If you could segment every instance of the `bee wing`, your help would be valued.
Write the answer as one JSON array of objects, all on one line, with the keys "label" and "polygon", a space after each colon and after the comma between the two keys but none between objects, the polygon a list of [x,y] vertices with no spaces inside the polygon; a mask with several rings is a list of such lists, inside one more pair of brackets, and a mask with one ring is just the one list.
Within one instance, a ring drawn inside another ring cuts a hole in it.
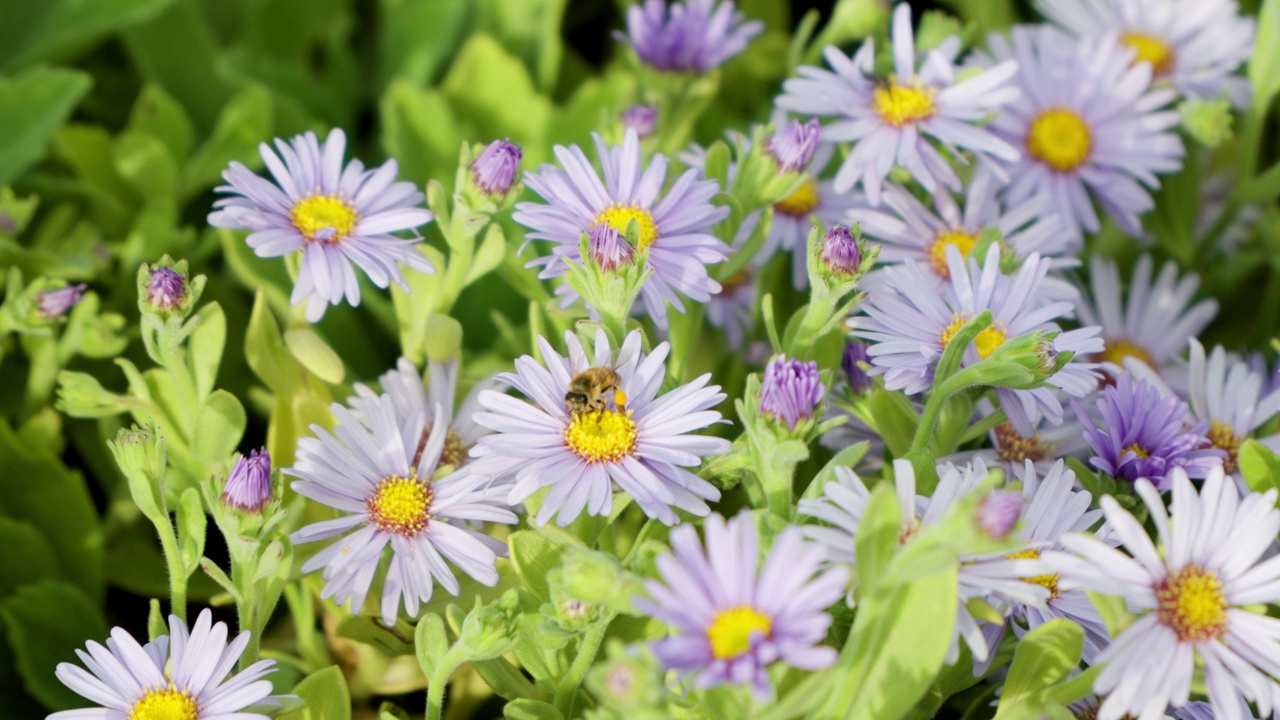
[{"label": "bee wing", "polygon": [[593,366],[598,367],[612,367],[611,361],[612,349],[607,335],[603,328],[598,328],[596,334],[594,352],[594,361]]},{"label": "bee wing", "polygon": [[635,367],[639,360],[641,349],[641,338],[639,332],[633,332],[627,336],[619,352],[617,360],[614,366],[616,370],[624,379],[629,377],[634,371]]},{"label": "bee wing", "polygon": [[565,331],[566,345],[568,350],[569,370],[570,377],[575,376],[590,367],[586,354],[578,338],[570,331]]}]

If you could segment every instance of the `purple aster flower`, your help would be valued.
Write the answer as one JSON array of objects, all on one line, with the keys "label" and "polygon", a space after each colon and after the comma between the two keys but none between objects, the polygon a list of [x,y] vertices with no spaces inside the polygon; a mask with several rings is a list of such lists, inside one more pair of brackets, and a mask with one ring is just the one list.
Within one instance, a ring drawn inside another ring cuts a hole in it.
[{"label": "purple aster flower", "polygon": [[710,515],[705,522],[705,547],[689,523],[673,529],[669,538],[673,552],[655,560],[662,579],[645,582],[649,598],[636,598],[636,605],[643,612],[676,628],[677,634],[654,643],[654,652],[664,665],[692,678],[697,687],[752,683],[758,696],[767,696],[771,686],[766,668],[777,659],[802,670],[818,670],[835,661],[836,649],[821,645],[831,621],[826,609],[842,597],[849,573],[842,567],[829,568],[814,577],[823,561],[822,548],[803,541],[799,527],[783,529],[759,566],[759,540],[753,516],[744,512],[726,523],[719,515]]},{"label": "purple aster flower", "polygon": [[861,268],[863,257],[859,239],[847,225],[836,225],[827,230],[821,244],[819,255],[821,262],[832,272],[845,275],[851,275],[857,273]]},{"label": "purple aster flower", "polygon": [[1060,218],[1066,231],[1078,237],[1082,231],[1095,232],[1101,227],[1089,195],[1130,235],[1141,236],[1139,216],[1155,206],[1147,190],[1160,187],[1156,174],[1179,171],[1184,150],[1176,131],[1180,116],[1173,110],[1160,110],[1176,98],[1173,90],[1150,90],[1151,67],[1148,63],[1131,64],[1132,52],[1108,36],[1073,39],[1048,26],[1015,26],[1010,37],[992,33],[988,43],[996,60],[1016,61],[1021,98],[993,118],[990,128],[1003,139],[1026,151],[1008,167],[1010,182],[1004,193],[1006,202],[1016,205],[1043,193],[1053,197],[1053,212]]},{"label": "purple aster flower", "polygon": [[224,504],[249,512],[257,512],[272,498],[271,471],[271,459],[265,447],[260,450],[253,450],[248,457],[238,455],[230,475],[226,481],[221,497]]},{"label": "purple aster flower", "polygon": [[651,136],[657,124],[659,113],[657,108],[649,105],[637,104],[629,107],[620,113],[619,117],[624,127],[634,129],[642,140]]},{"label": "purple aster flower", "polygon": [[867,351],[869,344],[855,339],[848,341],[842,355],[841,366],[851,391],[859,396],[868,393],[874,386],[871,376],[865,371],[864,366],[870,366],[870,361]]},{"label": "purple aster flower", "polygon": [[169,312],[177,310],[182,303],[186,290],[186,284],[184,278],[170,267],[160,266],[153,270],[146,289],[147,303],[153,310]]},{"label": "purple aster flower", "polygon": [[[690,169],[660,198],[669,159],[657,153],[645,168],[638,135],[629,129],[621,146],[608,147],[598,135],[593,135],[601,161],[604,183],[578,147],[555,146],[554,151],[563,169],[544,163],[537,173],[526,174],[526,184],[550,204],[518,203],[513,219],[531,229],[526,238],[554,242],[550,256],[532,261],[531,266],[544,265],[540,278],[558,277],[566,269],[561,257],[579,261],[580,234],[606,224],[623,233],[633,220],[640,230],[639,247],[648,250],[648,268],[653,271],[641,291],[647,310],[659,328],[666,328],[668,301],[681,313],[685,309],[676,291],[704,303],[721,287],[707,275],[706,264],[721,262],[727,257],[727,247],[708,230],[727,215],[730,208],[711,205],[709,201],[720,189],[715,181],[697,181],[697,170]],[[566,305],[575,299],[571,290],[564,286],[557,291],[567,295]]]},{"label": "purple aster flower", "polygon": [[40,293],[38,300],[38,311],[40,316],[45,319],[50,320],[62,317],[82,299],[83,294],[87,287],[84,283],[69,285],[59,289]]},{"label": "purple aster flower", "polygon": [[259,257],[277,257],[301,250],[302,260],[290,301],[296,306],[307,300],[306,318],[312,323],[322,319],[328,305],[338,305],[344,297],[353,307],[360,304],[360,288],[351,264],[359,266],[376,286],[386,289],[391,281],[407,289],[399,264],[425,272],[435,271],[424,255],[414,247],[418,239],[402,239],[390,233],[417,228],[433,219],[433,213],[418,206],[425,197],[412,182],[395,182],[397,163],[391,159],[375,170],[366,170],[358,159],[343,166],[346,138],[342,130],[334,128],[322,146],[311,131],[288,142],[276,139],[278,154],[263,142],[258,149],[275,182],[264,180],[236,161],[222,174],[228,184],[215,189],[232,196],[217,200],[208,220],[213,227],[250,230],[247,242]]},{"label": "purple aster flower", "polygon": [[519,164],[523,156],[522,148],[508,139],[496,140],[489,144],[471,164],[472,176],[476,186],[486,193],[500,196],[508,193],[514,183]]},{"label": "purple aster flower", "polygon": [[1077,401],[1072,401],[1072,405],[1085,428],[1085,436],[1094,453],[1091,464],[1109,475],[1132,483],[1145,478],[1163,490],[1169,487],[1169,472],[1182,467],[1190,477],[1203,478],[1215,467],[1221,467],[1225,453],[1211,445],[1206,435],[1210,425],[1205,419],[1188,426],[1190,412],[1187,404],[1176,397],[1162,397],[1158,389],[1142,380],[1135,380],[1127,373],[1120,373],[1114,386],[1104,387],[1104,394],[1096,403],[1103,425],[1097,425]]},{"label": "purple aster flower", "polygon": [[69,662],[59,663],[55,673],[60,681],[75,692],[100,704],[102,707],[60,711],[49,715],[47,720],[150,720],[158,718],[176,718],[196,720],[269,720],[270,714],[244,711],[251,707],[279,707],[284,696],[271,696],[272,682],[262,678],[275,671],[275,660],[260,660],[231,677],[227,677],[250,641],[249,632],[242,632],[228,644],[228,628],[224,622],[213,623],[211,611],[203,609],[190,631],[178,616],[169,615],[169,633],[143,646],[120,626],[113,629],[105,647],[93,640],[86,643],[87,652],[75,651],[88,671]]},{"label": "purple aster flower", "polygon": [[745,17],[730,0],[688,0],[669,5],[663,0],[646,0],[627,9],[627,34],[616,33],[616,37],[632,47],[642,62],[660,71],[684,72],[688,71],[705,72],[715,69],[746,48],[752,38],[764,30],[764,24],[759,21],[744,22]]},{"label": "purple aster flower", "polygon": [[801,172],[807,167],[817,148],[821,134],[821,127],[817,118],[812,118],[807,122],[802,124],[797,120],[791,120],[778,130],[770,139],[768,145],[768,153],[776,162],[780,172]]},{"label": "purple aster flower", "polygon": [[[558,354],[542,336],[537,341],[545,367],[528,355],[516,360],[516,373],[498,376],[534,401],[533,405],[498,392],[481,392],[479,402],[488,412],[477,413],[474,421],[494,431],[473,448],[472,473],[516,481],[507,500],[518,504],[543,487],[550,487],[535,518],[540,525],[558,515],[558,525],[568,525],[585,510],[591,515],[608,515],[612,506],[612,485],[628,493],[647,515],[671,526],[679,520],[675,508],[701,516],[710,512],[705,500],[718,500],[721,494],[714,486],[683,468],[700,464],[703,458],[727,452],[731,443],[721,438],[687,435],[722,419],[713,408],[726,398],[718,386],[708,385],[709,373],[658,398],[665,372],[664,360],[671,347],[665,341],[646,356],[640,352],[641,333],[629,333],[615,360],[605,333],[600,330],[591,359],[575,335],[566,331],[567,357]],[[564,400],[574,378],[591,368],[611,369],[616,376],[613,391],[603,390],[604,408],[573,411]]]},{"label": "purple aster flower", "polygon": [[606,223],[594,226],[589,232],[588,250],[594,261],[603,272],[613,272],[619,269],[632,265],[634,261],[635,249],[619,229]]},{"label": "purple aster flower", "polygon": [[843,193],[861,182],[872,205],[880,204],[881,183],[895,164],[904,167],[932,195],[941,185],[958,191],[961,180],[932,139],[956,161],[967,162],[961,151],[970,151],[982,162],[995,158],[1009,162],[1018,160],[1019,152],[980,124],[1018,96],[1018,90],[1009,83],[1018,68],[1008,61],[959,80],[954,60],[961,46],[958,42],[944,43],[917,63],[909,5],[902,3],[894,11],[892,30],[893,74],[883,81],[874,76],[874,42],[868,39],[853,57],[846,57],[838,48],[829,45],[823,53],[834,72],[810,66],[799,68],[800,77],[787,80],[777,106],[800,114],[839,118],[822,129],[823,143],[855,143],[835,177],[835,189]]},{"label": "purple aster flower", "polygon": [[343,535],[340,539],[314,555],[300,568],[304,574],[324,567],[325,586],[321,596],[343,604],[350,600],[353,613],[360,612],[387,546],[392,551],[381,599],[381,618],[387,626],[396,623],[402,595],[405,612],[412,618],[431,597],[436,582],[456,597],[462,588],[445,558],[480,583],[491,587],[499,581],[495,562],[506,544],[460,525],[466,522],[514,523],[517,519],[503,501],[502,493],[490,492],[488,477],[463,471],[435,478],[451,430],[443,408],[436,404],[431,417],[415,409],[404,415],[390,395],[357,397],[352,410],[336,403],[331,406],[337,425],[332,433],[317,425],[310,426],[316,437],[299,439],[296,465],[281,472],[299,479],[290,486],[300,495],[343,512],[339,517],[311,524],[290,535],[294,543],[307,543]]},{"label": "purple aster flower", "polygon": [[760,412],[786,424],[792,431],[801,420],[812,417],[818,404],[824,396],[826,388],[820,379],[816,361],[802,362],[795,359],[787,359],[785,355],[779,355],[770,361],[765,369],[761,387]]}]

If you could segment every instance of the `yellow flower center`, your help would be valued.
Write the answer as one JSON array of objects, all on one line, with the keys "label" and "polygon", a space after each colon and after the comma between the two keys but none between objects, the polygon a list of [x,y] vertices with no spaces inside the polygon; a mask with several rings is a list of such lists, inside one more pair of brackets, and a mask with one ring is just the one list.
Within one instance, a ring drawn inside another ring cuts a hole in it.
[{"label": "yellow flower center", "polygon": [[1035,463],[1051,457],[1055,449],[1053,444],[1044,441],[1037,432],[1030,438],[1022,437],[1010,423],[1006,422],[997,426],[994,430],[996,450],[998,456],[1002,461],[1014,463],[1021,465],[1028,459]]},{"label": "yellow flower center", "polygon": [[1089,157],[1092,147],[1092,141],[1090,129],[1081,116],[1067,108],[1051,108],[1041,112],[1031,123],[1027,139],[1027,146],[1030,153],[1056,171],[1065,173],[1075,170]]},{"label": "yellow flower center", "polygon": [[[999,347],[1007,340],[1006,330],[1002,323],[996,321],[978,334],[973,342],[981,360],[985,360]],[[951,323],[939,336],[939,343],[944,350],[955,335],[972,317],[971,312],[963,314],[953,314],[953,319]]]},{"label": "yellow flower center", "polygon": [[409,477],[391,476],[380,481],[366,504],[371,520],[379,530],[396,533],[412,538],[425,528],[430,518],[429,510],[433,496],[428,482],[419,481],[416,470],[411,470]]},{"label": "yellow flower center", "polygon": [[1212,420],[1207,435],[1210,444],[1214,447],[1225,451],[1227,455],[1223,460],[1223,470],[1228,473],[1235,473],[1238,467],[1238,454],[1244,439],[1235,434],[1230,423],[1221,423],[1216,420]]},{"label": "yellow flower center", "polygon": [[775,204],[775,211],[795,218],[806,218],[819,206],[819,192],[817,182],[811,179],[799,186],[792,194]]},{"label": "yellow flower center", "polygon": [[1167,576],[1153,587],[1158,603],[1158,620],[1174,630],[1181,642],[1196,642],[1219,638],[1226,632],[1226,612],[1228,607],[1222,587],[1216,573],[1193,564]]},{"label": "yellow flower center", "polygon": [[602,410],[573,413],[564,435],[567,447],[589,463],[604,462],[618,462],[634,451],[638,434],[637,427],[629,412],[625,414],[614,410]]},{"label": "yellow flower center", "polygon": [[[461,438],[453,428],[448,429],[438,465],[439,467],[448,466],[459,467],[466,457],[466,448]],[[421,458],[421,454],[432,431],[432,426],[427,424],[424,428],[418,450],[414,457],[412,465],[416,467]]]},{"label": "yellow flower center", "polygon": [[[1038,585],[1047,589],[1050,594],[1049,600],[1057,599],[1060,595],[1058,584],[1061,576],[1057,574],[1046,574],[1019,579],[1026,583]],[[1037,548],[1013,552],[1005,555],[1005,559],[1039,559],[1041,553]]]},{"label": "yellow flower center", "polygon": [[1172,47],[1161,38],[1146,33],[1133,31],[1121,33],[1119,42],[1137,51],[1133,63],[1146,62],[1151,64],[1154,77],[1160,77],[1168,74],[1172,71],[1176,56],[1175,52]]},{"label": "yellow flower center", "polygon": [[962,229],[952,229],[939,232],[927,252],[930,265],[939,276],[945,279],[950,278],[946,252],[948,246],[955,246],[963,259],[967,259],[978,241],[977,236],[969,233]]},{"label": "yellow flower center", "polygon": [[627,226],[634,220],[637,224],[639,231],[639,243],[638,250],[648,248],[660,235],[654,219],[649,211],[635,206],[625,206],[615,205],[601,212],[596,219],[596,224],[607,224],[619,232],[625,234]]},{"label": "yellow flower center", "polygon": [[290,213],[290,219],[295,228],[309,241],[317,240],[317,234],[322,235],[327,231],[332,231],[330,236],[319,238],[331,244],[339,242],[353,232],[359,218],[352,205],[340,196],[326,195],[311,195],[296,203]]},{"label": "yellow flower center", "polygon": [[1126,451],[1131,451],[1136,454],[1140,458],[1145,459],[1149,457],[1149,451],[1135,442],[1125,448]]},{"label": "yellow flower center", "polygon": [[1094,356],[1095,361],[1113,363],[1123,368],[1125,358],[1130,357],[1136,358],[1151,368],[1156,368],[1155,360],[1146,349],[1126,339],[1121,338],[1113,340],[1109,339],[1105,341],[1105,348],[1102,352]]},{"label": "yellow flower center", "polygon": [[707,632],[714,657],[721,659],[731,658],[746,652],[751,646],[751,636],[758,631],[766,637],[770,635],[772,626],[771,619],[750,607],[742,606],[728,609],[719,612]]},{"label": "yellow flower center", "polygon": [[937,89],[923,87],[917,79],[909,86],[900,85],[896,79],[892,79],[886,84],[877,86],[872,93],[872,108],[889,126],[900,127],[932,117],[935,111],[934,97]]},{"label": "yellow flower center", "polygon": [[180,691],[171,683],[167,688],[149,691],[138,700],[130,710],[127,720],[198,720],[199,716],[195,700],[187,691]]}]

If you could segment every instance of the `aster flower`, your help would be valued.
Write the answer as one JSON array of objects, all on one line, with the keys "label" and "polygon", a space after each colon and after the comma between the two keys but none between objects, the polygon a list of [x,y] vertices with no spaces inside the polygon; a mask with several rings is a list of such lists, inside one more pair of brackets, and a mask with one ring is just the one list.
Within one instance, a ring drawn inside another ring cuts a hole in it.
[{"label": "aster flower", "polygon": [[[944,458],[958,464],[971,461],[975,457],[980,457],[990,465],[1001,465],[1008,475],[1012,476],[1022,472],[1025,462],[1031,461],[1039,472],[1048,472],[1059,457],[1078,456],[1089,449],[1083,434],[1084,426],[1072,416],[1066,416],[1060,425],[1052,425],[1043,418],[1035,423],[1031,434],[1023,435],[1006,420],[996,425],[988,432],[990,447],[978,450],[961,452]],[[991,417],[997,410],[997,406],[984,398],[975,405],[976,417],[981,420]]]},{"label": "aster flower", "polygon": [[1094,233],[1101,227],[1089,198],[1090,194],[1124,230],[1134,237],[1142,235],[1139,216],[1155,206],[1147,190],[1160,187],[1156,174],[1176,172],[1181,166],[1183,146],[1174,129],[1180,121],[1177,111],[1163,110],[1175,97],[1171,90],[1149,90],[1151,67],[1147,64],[1131,65],[1132,52],[1109,36],[1072,39],[1051,28],[1021,26],[1013,28],[1011,38],[993,33],[987,41],[994,59],[1017,62],[1017,82],[1022,96],[995,117],[990,126],[999,137],[1026,151],[1008,169],[1010,181],[1003,197],[1014,206],[1042,194],[1050,195],[1066,232],[1079,236],[1082,229]]},{"label": "aster flower", "polygon": [[826,390],[825,385],[821,382],[816,361],[803,362],[780,355],[771,360],[766,367],[761,385],[760,412],[786,424],[793,431],[801,420],[812,417]]},{"label": "aster flower", "polygon": [[1127,357],[1136,358],[1157,372],[1165,373],[1181,350],[1208,325],[1217,313],[1217,302],[1211,298],[1192,304],[1200,279],[1192,273],[1180,278],[1174,262],[1166,262],[1153,284],[1152,279],[1153,260],[1145,254],[1137,261],[1127,295],[1123,300],[1119,273],[1115,263],[1094,255],[1090,263],[1090,284],[1093,302],[1082,301],[1077,308],[1082,323],[1101,326],[1106,348],[1095,360],[1105,363],[1110,371],[1117,372],[1123,368]]},{"label": "aster flower", "polygon": [[37,305],[39,316],[47,320],[63,317],[82,299],[84,291],[88,288],[85,283],[64,286],[58,289],[39,293]]},{"label": "aster flower", "polygon": [[608,147],[598,135],[594,135],[604,174],[603,184],[579,147],[555,146],[555,153],[563,169],[546,164],[526,176],[526,184],[550,204],[518,203],[513,219],[531,229],[526,238],[554,242],[551,254],[530,264],[543,267],[541,278],[557,277],[565,271],[564,259],[579,261],[580,235],[604,224],[622,233],[633,220],[640,230],[640,249],[648,249],[648,266],[653,272],[641,290],[648,312],[660,328],[667,327],[666,302],[670,302],[679,312],[685,311],[677,291],[698,302],[705,302],[721,287],[707,275],[706,264],[724,261],[728,248],[708,230],[729,213],[729,208],[712,206],[709,201],[718,191],[717,182],[696,180],[698,171],[691,169],[680,176],[664,197],[659,198],[668,165],[667,157],[657,153],[645,167],[637,133],[629,128],[621,146]]},{"label": "aster flower", "polygon": [[523,152],[520,146],[507,139],[492,141],[474,160],[471,167],[472,178],[476,186],[487,194],[501,196],[509,192],[514,183]]},{"label": "aster flower", "polygon": [[658,108],[648,105],[638,104],[631,106],[619,113],[619,118],[625,128],[634,129],[637,133],[640,140],[650,137],[656,127],[659,116]]},{"label": "aster flower", "polygon": [[333,129],[322,146],[311,131],[286,142],[276,139],[278,154],[263,142],[258,150],[276,183],[267,182],[236,161],[222,174],[228,184],[215,189],[231,196],[217,200],[207,222],[214,227],[251,231],[246,241],[259,257],[277,257],[301,250],[303,256],[290,301],[296,306],[307,300],[306,318],[312,323],[322,319],[328,305],[338,305],[344,297],[353,306],[360,304],[360,289],[352,265],[359,266],[377,287],[386,288],[392,281],[408,290],[399,264],[424,272],[434,272],[430,262],[414,246],[419,240],[398,238],[390,233],[414,229],[434,219],[432,212],[418,206],[425,197],[411,182],[395,182],[397,163],[391,159],[375,170],[368,170],[356,159],[343,166],[346,138],[342,130]]},{"label": "aster flower", "polygon": [[945,156],[929,139],[936,140],[953,159],[966,162],[960,151],[970,151],[981,160],[1001,159],[1010,163],[1019,159],[1018,150],[977,124],[1018,97],[1018,92],[1009,82],[1017,70],[1013,62],[1005,62],[958,82],[954,58],[958,43],[929,51],[917,66],[909,5],[901,2],[894,11],[892,33],[894,73],[884,82],[874,78],[874,43],[869,38],[852,58],[832,45],[823,52],[833,72],[809,66],[799,68],[800,77],[787,80],[777,106],[804,115],[839,118],[822,129],[823,143],[855,143],[835,177],[835,190],[845,192],[861,182],[872,205],[880,205],[881,183],[895,164],[904,167],[930,193],[938,192],[938,185],[958,190],[961,182]]},{"label": "aster flower", "polygon": [[645,583],[649,597],[634,601],[641,611],[674,627],[679,633],[654,643],[654,652],[664,665],[692,678],[696,687],[752,683],[758,696],[767,696],[771,686],[766,668],[776,659],[803,670],[818,670],[836,661],[836,649],[821,645],[831,621],[826,609],[841,598],[848,577],[844,568],[830,568],[818,574],[823,555],[819,548],[803,541],[798,527],[783,529],[759,566],[759,541],[753,517],[745,512],[726,523],[719,515],[710,515],[705,522],[705,546],[699,542],[695,529],[687,523],[672,530],[670,540],[673,553],[660,556],[655,560],[663,581],[651,580]]},{"label": "aster flower", "polygon": [[296,544],[344,536],[315,555],[300,568],[304,574],[324,567],[325,586],[321,596],[343,604],[350,600],[353,612],[360,611],[387,546],[392,550],[381,600],[381,618],[386,625],[395,624],[402,598],[407,615],[411,617],[430,599],[436,582],[456,596],[461,586],[445,559],[479,582],[492,587],[499,579],[494,564],[506,545],[453,522],[517,522],[499,495],[485,491],[490,480],[482,475],[461,472],[435,478],[450,430],[443,408],[437,405],[430,419],[419,410],[403,417],[390,395],[357,398],[358,414],[337,403],[330,406],[338,425],[332,433],[317,425],[310,426],[316,437],[299,439],[296,465],[282,472],[299,479],[290,486],[303,497],[344,512],[340,517],[307,525],[290,536]]},{"label": "aster flower", "polygon": [[716,68],[746,48],[751,39],[764,30],[764,24],[759,21],[744,22],[744,17],[731,0],[690,0],[668,4],[663,0],[645,0],[643,4],[632,5],[627,12],[627,34],[617,33],[616,38],[632,47],[642,62],[660,71],[683,72],[707,72]]},{"label": "aster flower", "polygon": [[231,472],[225,483],[221,498],[224,504],[248,512],[257,512],[272,498],[271,471],[271,459],[265,447],[258,450],[252,450],[249,456],[237,456]]},{"label": "aster flower", "polygon": [[[808,286],[807,263],[807,241],[813,225],[811,218],[816,217],[825,227],[850,222],[851,212],[865,206],[865,201],[860,193],[840,193],[835,190],[834,182],[808,179],[790,195],[774,205],[772,219],[766,239],[754,259],[756,266],[764,266],[778,251],[791,253],[792,279],[794,288],[803,289]],[[826,164],[815,161],[814,167]]]},{"label": "aster flower", "polygon": [[[1067,301],[1043,302],[1038,291],[1051,263],[1033,253],[1011,277],[1000,273],[999,247],[992,245],[981,267],[973,257],[966,264],[955,246],[946,247],[951,282],[942,288],[914,262],[883,269],[882,283],[877,285],[862,308],[868,318],[859,320],[853,335],[875,343],[868,351],[872,364],[871,374],[884,376],[886,389],[916,394],[931,387],[935,367],[949,341],[972,316],[989,309],[996,319],[964,352],[960,367],[970,366],[988,358],[1008,340],[1030,332],[1059,329],[1051,321],[1071,314],[1072,306]],[[1043,416],[1058,425],[1063,419],[1062,406],[1052,386],[1026,390],[997,389],[997,396],[1013,427],[1026,438],[1033,435],[1035,423]],[[1073,360],[1049,379],[1049,384],[1074,397],[1083,397],[1097,386],[1092,364]],[[1102,350],[1096,326],[1061,333],[1053,341],[1053,350],[1082,356]]]},{"label": "aster flower", "polygon": [[282,696],[271,696],[272,682],[262,679],[275,670],[275,660],[259,660],[232,677],[227,677],[250,641],[249,632],[242,632],[228,644],[228,628],[224,622],[213,623],[211,611],[203,610],[190,630],[178,616],[169,615],[169,633],[143,646],[121,627],[114,628],[105,646],[89,640],[86,651],[75,651],[88,671],[72,663],[58,663],[55,675],[64,685],[102,707],[61,711],[49,715],[47,720],[149,720],[153,718],[179,718],[197,720],[268,720],[269,715],[251,710],[280,707]]},{"label": "aster flower", "polygon": [[1090,464],[1112,476],[1132,483],[1144,478],[1167,490],[1170,474],[1177,468],[1194,477],[1203,479],[1212,469],[1221,467],[1225,453],[1211,446],[1205,434],[1209,426],[1208,421],[1200,421],[1188,427],[1189,410],[1186,404],[1176,397],[1162,397],[1157,388],[1124,372],[1116,378],[1115,384],[1104,388],[1102,397],[1095,402],[1103,424],[1097,425],[1074,399],[1071,404],[1085,428],[1085,436],[1094,454]]},{"label": "aster flower", "polygon": [[709,324],[720,329],[724,334],[729,347],[734,350],[741,350],[747,332],[754,326],[754,314],[756,291],[756,277],[750,269],[744,269],[722,281],[722,291],[710,299],[706,305],[706,319]]},{"label": "aster flower", "polygon": [[1135,484],[1156,529],[1163,558],[1140,522],[1109,496],[1102,499],[1102,510],[1128,555],[1095,538],[1083,535],[1067,535],[1061,543],[1074,554],[1046,553],[1044,558],[1063,576],[1091,590],[1123,598],[1131,610],[1142,614],[1096,658],[1103,669],[1094,682],[1094,691],[1104,697],[1099,713],[1100,720],[1116,720],[1127,713],[1143,719],[1157,717],[1168,705],[1178,709],[1188,703],[1195,666],[1202,665],[1207,696],[1221,719],[1241,719],[1240,697],[1257,703],[1262,715],[1270,715],[1280,664],[1280,620],[1245,609],[1250,605],[1280,602],[1280,565],[1273,559],[1259,562],[1280,531],[1280,512],[1276,508],[1276,490],[1242,496],[1218,467],[1209,473],[1199,494],[1181,468],[1172,471],[1172,517],[1157,489],[1144,479]]},{"label": "aster flower", "polygon": [[[615,359],[604,331],[600,330],[591,359],[574,334],[566,332],[568,358],[557,353],[543,337],[537,341],[545,367],[527,355],[516,361],[516,373],[498,376],[536,403],[532,404],[492,391],[481,392],[479,402],[487,412],[476,413],[474,421],[496,433],[481,438],[472,452],[474,474],[514,480],[508,500],[512,505],[524,501],[542,487],[549,487],[535,518],[542,525],[558,514],[558,525],[568,525],[585,509],[589,515],[607,515],[612,507],[612,484],[629,494],[647,515],[669,525],[677,522],[676,508],[701,516],[710,512],[705,500],[719,500],[717,488],[683,468],[698,465],[703,458],[727,452],[731,443],[721,438],[686,435],[722,419],[713,408],[726,398],[718,386],[708,385],[709,373],[658,398],[670,344],[663,342],[647,355],[640,353],[640,332],[629,333]],[[571,411],[564,400],[572,379],[592,367],[613,369],[617,376],[617,391],[603,409]]]},{"label": "aster flower", "polygon": [[1247,105],[1249,88],[1246,78],[1232,74],[1250,58],[1254,44],[1255,20],[1241,15],[1238,3],[1231,0],[1038,0],[1035,6],[1052,22],[1067,32],[1082,38],[1118,35],[1119,42],[1133,51],[1133,63],[1148,63],[1156,83],[1171,83],[1184,97],[1210,100],[1227,94],[1237,108]]},{"label": "aster flower", "polygon": [[842,355],[842,372],[822,420],[823,422],[842,416],[846,419],[845,423],[824,432],[820,438],[820,443],[834,452],[838,452],[864,440],[869,443],[868,451],[860,464],[871,469],[879,467],[883,453],[883,440],[871,423],[860,399],[867,397],[874,386],[874,381],[864,368],[869,367],[868,344],[856,339],[849,339]]}]

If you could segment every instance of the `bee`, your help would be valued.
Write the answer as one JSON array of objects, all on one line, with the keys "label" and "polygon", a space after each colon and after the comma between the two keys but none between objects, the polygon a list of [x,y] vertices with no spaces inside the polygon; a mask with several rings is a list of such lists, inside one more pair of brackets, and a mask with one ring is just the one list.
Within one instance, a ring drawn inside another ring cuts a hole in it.
[{"label": "bee", "polygon": [[874,70],[869,72],[864,70],[860,72],[864,78],[872,83],[877,90],[891,91],[893,84],[893,75],[889,74],[876,73]]},{"label": "bee", "polygon": [[611,399],[618,412],[626,412],[627,394],[620,389],[621,378],[615,370],[608,367],[597,366],[588,368],[574,376],[570,382],[565,397],[566,404],[572,414],[607,410],[607,402]]}]

